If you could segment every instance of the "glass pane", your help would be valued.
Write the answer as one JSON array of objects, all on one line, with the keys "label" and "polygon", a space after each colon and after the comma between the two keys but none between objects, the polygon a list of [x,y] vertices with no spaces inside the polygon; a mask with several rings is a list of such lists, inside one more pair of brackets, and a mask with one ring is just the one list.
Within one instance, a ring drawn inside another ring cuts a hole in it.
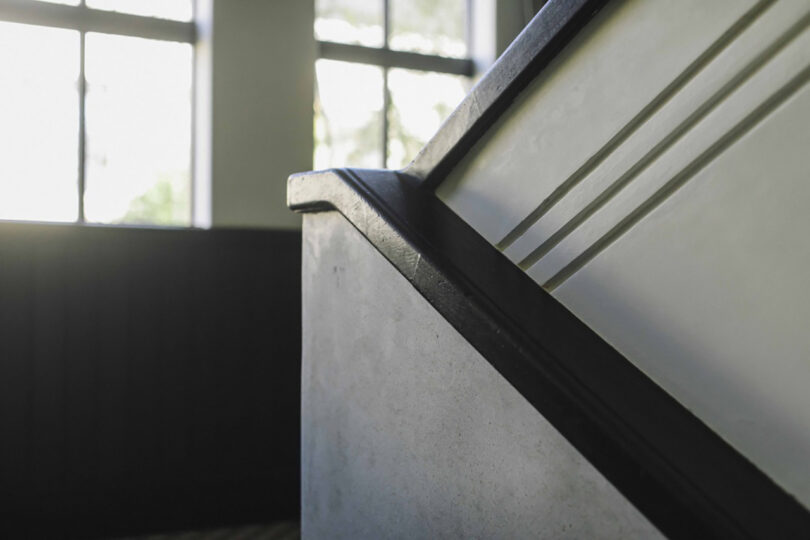
[{"label": "glass pane", "polygon": [[349,166],[371,168],[379,168],[382,164],[382,133],[383,77],[381,67],[327,60],[317,60],[316,65],[317,83],[315,109],[315,152],[314,161],[316,169]]},{"label": "glass pane", "polygon": [[466,0],[390,0],[391,34],[388,43],[392,49],[453,57],[464,57],[468,54],[465,39],[466,17]]},{"label": "glass pane", "polygon": [[75,221],[78,216],[78,137],[79,101],[78,90],[79,62],[79,36],[77,31],[38,27],[0,22],[0,140],[0,218],[58,221]]},{"label": "glass pane", "polygon": [[315,36],[317,40],[356,44],[374,47],[381,47],[384,41],[383,24],[383,0],[316,0]]},{"label": "glass pane", "polygon": [[86,39],[86,73],[87,83],[86,116],[87,144],[85,210],[88,221],[111,223],[143,223],[187,226],[190,222],[190,187],[192,52],[191,45],[88,32]]},{"label": "glass pane", "polygon": [[388,76],[388,87],[391,98],[391,106],[388,112],[389,128],[389,144],[387,162],[387,168],[401,168],[408,164],[422,147],[437,131],[441,124],[464,98],[471,80],[461,76],[401,69],[390,69]]},{"label": "glass pane", "polygon": [[87,0],[86,5],[91,8],[144,16],[148,16],[181,21],[191,21],[193,14],[193,0]]}]

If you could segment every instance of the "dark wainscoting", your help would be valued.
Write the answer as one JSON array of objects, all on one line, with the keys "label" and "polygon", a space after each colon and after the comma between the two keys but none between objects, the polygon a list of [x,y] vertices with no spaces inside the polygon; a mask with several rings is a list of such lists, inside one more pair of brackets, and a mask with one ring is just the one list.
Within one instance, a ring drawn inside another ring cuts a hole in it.
[{"label": "dark wainscoting", "polygon": [[88,538],[294,519],[299,516],[300,322],[300,232],[249,230],[177,230],[4,223],[0,224],[0,537]]}]

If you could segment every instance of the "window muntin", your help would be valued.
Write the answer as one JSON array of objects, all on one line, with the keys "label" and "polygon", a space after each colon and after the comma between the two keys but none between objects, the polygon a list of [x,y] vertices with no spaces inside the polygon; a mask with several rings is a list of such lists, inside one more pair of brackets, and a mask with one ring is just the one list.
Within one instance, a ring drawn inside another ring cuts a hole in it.
[{"label": "window muntin", "polygon": [[[473,66],[467,42],[468,1],[460,0],[317,0],[315,30],[321,58],[317,63],[341,61],[347,66],[374,65],[381,71],[383,81],[361,90],[361,80],[352,81],[347,71],[344,75],[317,66],[314,162],[316,168],[343,167],[402,167],[415,157],[416,153],[463,98],[470,84]],[[382,102],[379,127],[372,125],[369,114],[362,115],[363,126],[352,131],[342,127],[351,123],[349,111],[344,122],[337,121],[342,109],[350,111]],[[363,28],[377,28],[382,23],[382,40],[364,40]],[[372,100],[367,94],[378,89],[381,97]],[[454,19],[438,22],[430,20],[437,16]],[[343,94],[341,101],[328,96]],[[378,156],[376,163],[368,163],[373,156]],[[330,33],[325,28],[342,29]]]},{"label": "window muntin", "polygon": [[129,14],[187,22],[192,20],[193,14],[193,4],[192,0],[86,0],[87,7],[96,9],[112,11]]},{"label": "window muntin", "polygon": [[[0,64],[4,102],[0,106],[0,141],[8,139],[0,151],[0,219],[121,223],[142,223],[186,226],[191,224],[192,74],[195,28],[192,22],[162,20],[147,15],[190,20],[194,0],[60,0],[8,1],[8,9],[0,10],[0,49]],[[73,70],[68,80],[37,82],[30,72],[41,78],[58,77],[68,66]],[[5,28],[26,27],[33,40]],[[59,33],[74,36],[70,43],[51,38]],[[131,43],[141,43],[138,54],[132,55]],[[120,10],[114,14],[86,4]],[[36,52],[43,47],[51,51],[45,56]],[[126,14],[140,9],[141,16]],[[88,64],[92,75],[85,77]]]},{"label": "window muntin", "polygon": [[80,5],[80,0],[35,0],[37,1],[46,3],[50,3],[67,5],[76,6]]}]

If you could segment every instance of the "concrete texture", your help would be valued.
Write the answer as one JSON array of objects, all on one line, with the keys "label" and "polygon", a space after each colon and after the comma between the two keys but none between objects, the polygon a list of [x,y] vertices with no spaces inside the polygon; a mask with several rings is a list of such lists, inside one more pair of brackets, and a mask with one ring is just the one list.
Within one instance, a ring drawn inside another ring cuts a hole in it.
[{"label": "concrete texture", "polygon": [[[453,209],[571,311],[801,503],[810,509],[810,332],[810,290],[806,273],[810,260],[808,125],[810,117],[810,4],[805,0],[782,0],[778,2],[697,3],[629,0],[610,4],[533,83],[437,190]],[[528,216],[525,229],[513,227]],[[507,230],[512,241],[501,241]]]},{"label": "concrete texture", "polygon": [[302,470],[302,536],[308,538],[660,538],[656,529],[562,438],[560,434],[465,341],[343,217],[333,212],[304,216],[303,291]]}]

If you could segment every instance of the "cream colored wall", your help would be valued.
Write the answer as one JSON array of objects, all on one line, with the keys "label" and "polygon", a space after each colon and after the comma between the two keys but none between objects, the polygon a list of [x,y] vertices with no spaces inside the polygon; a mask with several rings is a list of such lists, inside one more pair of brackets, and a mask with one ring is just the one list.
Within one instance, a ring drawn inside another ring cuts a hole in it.
[{"label": "cream colored wall", "polygon": [[312,129],[315,47],[313,34],[314,2],[295,0],[215,0],[213,7],[212,56],[211,221],[214,226],[300,228],[300,217],[286,208],[286,180],[289,174],[312,169]]},{"label": "cream colored wall", "polygon": [[[286,179],[289,174],[312,169],[312,136],[315,45],[313,34],[314,2],[295,0],[198,0],[198,12],[203,11],[201,61],[197,64],[198,108],[211,108],[211,117],[203,110],[198,122],[195,200],[196,224],[204,226],[299,228],[300,217],[286,209]],[[538,0],[474,0],[473,7],[476,17],[474,35],[476,66],[483,72],[517,35],[542,2]]]},{"label": "cream colored wall", "polygon": [[438,189],[439,197],[552,294],[804,504],[810,506],[810,339],[810,289],[808,285],[810,214],[810,160],[807,128],[810,124],[810,5],[804,0],[781,0],[776,2],[627,0],[610,4],[529,88]]},{"label": "cream colored wall", "polygon": [[[314,2],[294,0],[197,0],[205,15],[201,35],[204,39],[197,83],[199,106],[214,111],[209,119],[204,110],[198,124],[195,202],[197,225],[296,228],[300,227],[300,217],[286,209],[286,179],[289,174],[310,170],[312,166],[313,79],[316,50],[313,34]],[[537,0],[474,0],[473,7],[476,14],[474,54],[478,68],[483,72],[521,30],[541,3]]]}]

